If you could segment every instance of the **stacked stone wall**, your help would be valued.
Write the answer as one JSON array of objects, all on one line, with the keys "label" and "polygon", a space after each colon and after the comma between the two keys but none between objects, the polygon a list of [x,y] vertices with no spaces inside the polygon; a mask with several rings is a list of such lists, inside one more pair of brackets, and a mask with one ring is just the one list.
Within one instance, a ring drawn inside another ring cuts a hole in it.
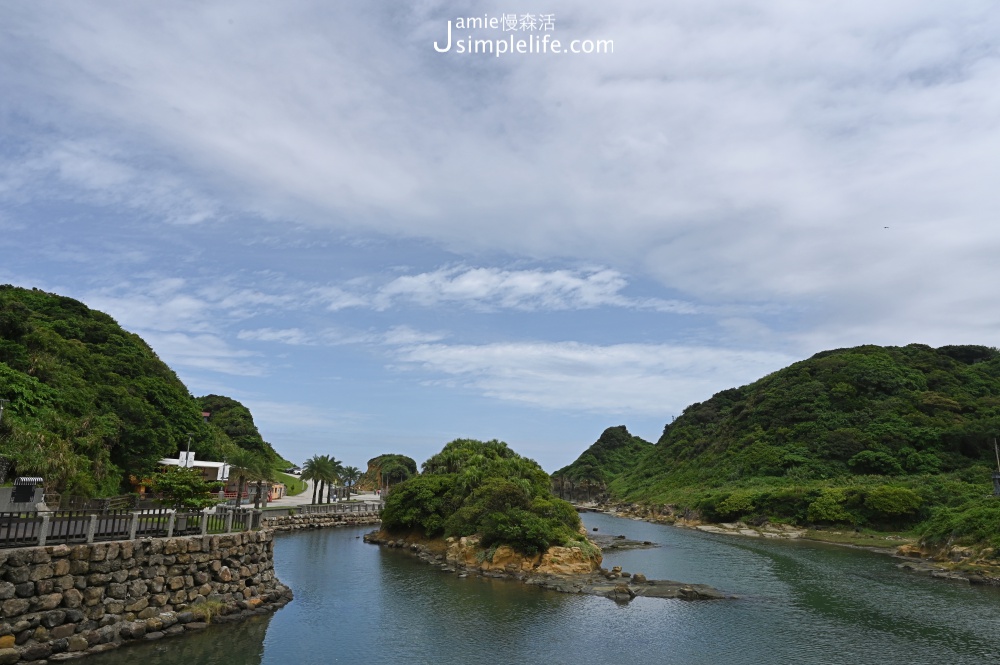
[{"label": "stacked stone wall", "polygon": [[327,514],[297,515],[273,517],[266,517],[262,520],[268,529],[276,531],[291,531],[305,529],[312,529],[351,526],[374,525],[380,524],[380,516],[375,512],[367,514],[351,513]]},{"label": "stacked stone wall", "polygon": [[26,548],[0,551],[0,664],[45,660],[56,662],[111,649],[129,640],[157,638],[203,627],[212,614],[224,620],[272,610],[290,601],[290,591],[276,579],[273,569],[273,536],[269,530],[255,532]]}]

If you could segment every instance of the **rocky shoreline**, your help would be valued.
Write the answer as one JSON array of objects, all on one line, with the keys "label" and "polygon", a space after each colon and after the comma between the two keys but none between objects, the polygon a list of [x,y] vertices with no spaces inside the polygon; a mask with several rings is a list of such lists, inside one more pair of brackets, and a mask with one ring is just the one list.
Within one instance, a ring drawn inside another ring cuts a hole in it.
[{"label": "rocky shoreline", "polygon": [[985,559],[992,554],[992,550],[982,551],[971,548],[954,546],[935,551],[928,550],[911,543],[905,543],[893,548],[874,547],[809,537],[809,529],[797,526],[765,523],[760,525],[750,525],[742,522],[728,523],[703,523],[694,514],[676,515],[670,506],[658,508],[645,506],[613,504],[589,507],[588,509],[619,517],[698,530],[705,532],[754,538],[803,539],[834,545],[863,549],[903,560],[895,566],[912,573],[955,582],[1000,587],[1000,566]]},{"label": "rocky shoreline", "polygon": [[[532,557],[520,555],[505,547],[495,549],[489,559],[476,538],[429,540],[414,536],[394,536],[377,530],[364,535],[365,542],[408,552],[444,572],[466,577],[471,575],[516,581],[529,585],[561,592],[607,597],[618,602],[627,602],[637,597],[649,597],[688,600],[714,600],[735,598],[707,585],[664,580],[650,580],[640,573],[629,573],[616,566],[610,570],[600,567],[601,556],[589,557],[580,548],[552,547],[545,554]],[[619,548],[654,547],[653,543],[632,541],[619,537],[614,540]]]}]

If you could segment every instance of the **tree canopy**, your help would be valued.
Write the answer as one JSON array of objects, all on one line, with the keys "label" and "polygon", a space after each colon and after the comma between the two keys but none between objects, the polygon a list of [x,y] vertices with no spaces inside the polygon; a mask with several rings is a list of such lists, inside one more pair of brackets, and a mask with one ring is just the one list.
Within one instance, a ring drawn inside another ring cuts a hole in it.
[{"label": "tree canopy", "polygon": [[469,439],[459,439],[451,442],[422,465],[422,473],[396,485],[388,496],[383,514],[383,528],[391,532],[414,531],[428,537],[480,535],[483,547],[505,544],[524,554],[543,552],[553,545],[578,544],[586,539],[580,531],[580,518],[571,505],[551,494],[549,477],[535,461],[519,456],[503,442],[494,440],[486,442]]}]

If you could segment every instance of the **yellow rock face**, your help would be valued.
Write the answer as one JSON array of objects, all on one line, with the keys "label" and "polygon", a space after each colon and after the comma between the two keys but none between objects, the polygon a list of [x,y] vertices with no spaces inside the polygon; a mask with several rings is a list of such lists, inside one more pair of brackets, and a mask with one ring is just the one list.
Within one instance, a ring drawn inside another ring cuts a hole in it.
[{"label": "yellow rock face", "polygon": [[602,558],[599,553],[595,559],[588,558],[579,547],[551,547],[542,557],[541,564],[537,567],[536,572],[562,575],[585,574],[595,571],[599,568]]},{"label": "yellow rock face", "polygon": [[900,556],[919,558],[926,556],[926,555],[918,546],[907,544],[901,546],[896,549],[896,554]]},{"label": "yellow rock face", "polygon": [[450,539],[448,550],[446,557],[449,562],[470,568],[477,568],[483,572],[528,573],[544,573],[562,575],[585,574],[598,570],[602,559],[599,553],[595,559],[588,558],[579,547],[552,547],[543,554],[528,556],[518,553],[508,546],[501,546],[496,549],[491,561],[485,560],[477,537],[464,537],[458,540]]}]

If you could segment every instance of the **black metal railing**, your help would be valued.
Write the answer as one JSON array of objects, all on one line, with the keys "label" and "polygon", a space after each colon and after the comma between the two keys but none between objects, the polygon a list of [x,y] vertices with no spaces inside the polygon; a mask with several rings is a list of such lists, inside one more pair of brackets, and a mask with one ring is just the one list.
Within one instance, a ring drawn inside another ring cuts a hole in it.
[{"label": "black metal railing", "polygon": [[35,545],[41,530],[42,518],[36,513],[10,512],[2,512],[0,516],[0,547],[25,547]]}]

